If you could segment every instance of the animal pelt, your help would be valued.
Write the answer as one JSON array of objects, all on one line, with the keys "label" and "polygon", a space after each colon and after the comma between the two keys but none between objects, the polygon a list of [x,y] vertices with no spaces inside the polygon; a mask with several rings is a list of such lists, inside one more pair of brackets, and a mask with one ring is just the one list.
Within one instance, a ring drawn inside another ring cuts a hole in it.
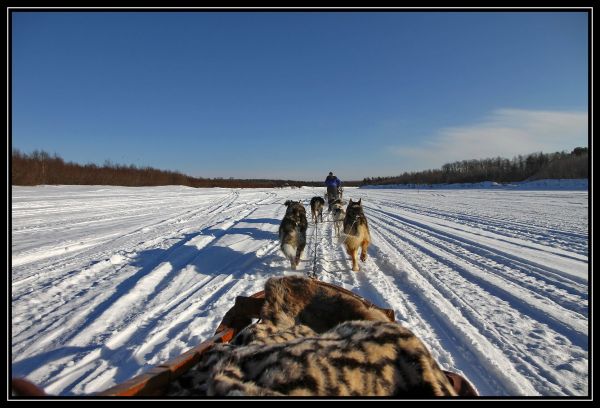
[{"label": "animal pelt", "polygon": [[306,210],[300,201],[297,202],[288,200],[283,204],[287,206],[286,213],[281,223],[279,228],[280,246],[287,259],[290,259],[291,269],[295,270],[300,260],[300,258],[306,244],[306,233],[308,225],[306,214]]},{"label": "animal pelt", "polygon": [[228,344],[218,344],[205,354],[198,364],[171,384],[168,395],[177,396],[378,396],[423,397],[457,395],[451,384],[425,346],[411,331],[394,322],[381,310],[343,293],[318,285],[309,279],[298,277],[270,278],[265,285],[265,301],[262,308],[259,322],[244,329]]},{"label": "animal pelt", "polygon": [[313,223],[317,223],[319,219],[322,223],[323,221],[323,209],[325,204],[325,200],[320,197],[316,196],[311,199],[310,204]]},{"label": "animal pelt", "polygon": [[346,209],[346,214],[343,223],[343,233],[344,243],[347,253],[352,259],[352,271],[359,271],[358,260],[358,250],[361,249],[360,260],[364,262],[367,257],[367,249],[371,239],[367,219],[364,214],[361,202],[362,199],[354,203],[351,198]]}]

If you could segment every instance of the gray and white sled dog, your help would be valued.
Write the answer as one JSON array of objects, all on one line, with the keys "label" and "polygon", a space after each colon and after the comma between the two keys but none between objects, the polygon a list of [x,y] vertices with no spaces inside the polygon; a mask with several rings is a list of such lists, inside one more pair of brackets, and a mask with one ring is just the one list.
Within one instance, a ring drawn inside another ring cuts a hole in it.
[{"label": "gray and white sled dog", "polygon": [[285,255],[290,261],[292,270],[296,269],[303,251],[306,244],[306,233],[308,225],[305,208],[301,202],[288,200],[284,204],[288,208],[279,228],[279,235],[281,243],[281,249]]},{"label": "gray and white sled dog", "polygon": [[332,215],[334,223],[334,228],[336,237],[339,237],[341,232],[343,228],[343,222],[346,214],[341,200],[337,199],[332,203],[331,210]]}]

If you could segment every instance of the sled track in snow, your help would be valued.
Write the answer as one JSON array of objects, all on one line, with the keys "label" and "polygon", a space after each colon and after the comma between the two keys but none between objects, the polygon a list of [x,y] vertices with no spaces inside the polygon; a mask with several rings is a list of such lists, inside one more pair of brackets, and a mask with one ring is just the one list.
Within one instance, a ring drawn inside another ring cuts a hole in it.
[{"label": "sled track in snow", "polygon": [[[393,226],[384,218],[374,217],[379,227],[400,241],[406,242],[423,253],[454,270],[468,276],[468,281],[476,281],[481,287],[486,287],[498,297],[520,304],[526,309],[528,304],[542,304],[548,307],[547,312],[551,314],[555,308],[561,319],[558,323],[583,321],[587,325],[587,308],[583,306],[587,300],[586,285],[575,285],[572,281],[548,280],[546,276],[555,274],[523,260],[498,251],[491,250],[483,246],[446,236],[435,231],[417,228],[401,219],[402,227]],[[585,333],[588,327],[581,327],[580,332]]]},{"label": "sled track in snow", "polygon": [[[455,240],[433,230],[416,226],[400,217],[390,215],[371,207],[367,212],[376,238],[376,244],[387,246],[386,251],[395,252],[414,268],[443,298],[448,299],[457,310],[468,319],[470,324],[504,354],[513,360],[512,364],[542,394],[568,394],[559,377],[553,377],[548,367],[552,364],[551,360],[560,358],[560,351],[570,354],[574,346],[576,355],[582,356],[587,354],[587,317],[577,312],[586,310],[587,296],[576,297],[572,303],[561,301],[559,297],[544,298],[543,284],[538,292],[528,292],[527,287],[534,288],[533,284],[520,286],[517,279],[490,279],[484,276],[495,269],[489,266],[489,259],[479,256],[481,251],[469,252],[462,246],[454,245]],[[540,347],[542,335],[554,339],[552,346]],[[491,312],[502,311],[501,319],[496,318]],[[444,323],[451,322],[453,318],[443,318]],[[484,270],[485,274],[473,273],[477,270]],[[382,255],[376,254],[375,259],[381,259]],[[580,286],[580,295],[586,290]],[[568,310],[569,305],[574,308],[575,312]],[[535,271],[536,265],[529,265]],[[519,296],[512,294],[513,289]],[[450,330],[457,330],[450,325]]]},{"label": "sled track in snow", "polygon": [[343,247],[339,245],[331,224],[321,224],[320,242],[319,246],[324,254],[318,258],[318,279],[328,282],[349,287],[356,293],[383,307],[392,307],[395,311],[396,319],[417,334],[428,346],[443,368],[458,371],[474,380],[481,393],[488,395],[512,395],[525,392],[533,393],[534,388],[515,384],[520,377],[511,378],[509,373],[496,373],[488,375],[496,370],[490,358],[485,356],[480,349],[472,350],[456,339],[464,338],[472,333],[464,334],[450,323],[447,315],[440,316],[441,312],[431,305],[430,300],[414,290],[411,283],[405,278],[391,260],[396,252],[394,246],[386,245],[384,250],[375,246],[374,242],[380,242],[378,233],[371,226],[372,243],[369,251],[370,256],[365,263],[361,263],[361,271],[357,273],[351,271],[351,263]]},{"label": "sled track in snow", "polygon": [[464,226],[471,227],[495,234],[501,237],[511,238],[518,237],[524,238],[531,242],[540,243],[546,245],[550,244],[554,247],[561,248],[566,248],[571,251],[581,255],[586,255],[588,250],[587,245],[588,239],[587,234],[571,231],[565,231],[550,227],[543,227],[508,219],[499,220],[491,216],[479,215],[470,215],[458,212],[441,211],[429,208],[424,209],[415,205],[411,205],[386,201],[382,201],[377,204],[393,210],[402,210],[407,212],[445,221],[457,222]]},{"label": "sled track in snow", "polygon": [[[14,374],[27,376],[50,392],[69,395],[99,391],[176,356],[209,337],[237,296],[259,292],[269,277],[291,273],[288,263],[279,250],[278,229],[287,199],[302,200],[307,208],[311,196],[322,196],[322,188],[244,190],[164,188],[137,189],[80,187],[72,189],[48,187],[41,189],[17,189],[13,206],[12,331],[12,357]],[[397,320],[423,339],[442,368],[460,372],[470,379],[483,395],[584,395],[587,391],[588,318],[587,257],[586,219],[581,219],[588,195],[561,193],[535,193],[510,194],[444,191],[423,193],[347,189],[345,199],[361,197],[373,236],[367,259],[358,273],[351,272],[351,263],[330,222],[309,226],[308,241],[297,274],[316,271],[318,279],[347,288],[378,305],[394,309]]]},{"label": "sled track in snow", "polygon": [[[185,308],[202,310],[208,298],[215,297],[217,293],[227,294],[236,283],[233,276],[220,274],[215,270],[213,276],[195,284],[160,306],[146,310],[144,305],[151,304],[169,284],[181,269],[191,263],[203,249],[207,248],[261,206],[274,201],[275,195],[269,194],[261,199],[240,204],[234,204],[240,193],[235,192],[207,207],[178,214],[154,225],[176,225],[186,218],[188,222],[201,218],[203,228],[199,231],[183,234],[186,228],[159,240],[147,236],[148,225],[138,229],[145,236],[141,241],[131,233],[127,234],[138,240],[129,256],[129,261],[116,268],[98,268],[103,261],[81,271],[75,270],[65,274],[62,278],[46,285],[48,298],[39,311],[35,308],[29,311],[33,323],[13,333],[22,340],[15,350],[25,349],[29,341],[34,339],[39,332],[51,332],[37,344],[44,347],[68,343],[117,345],[127,341],[129,350],[154,329],[163,318],[171,313],[181,304],[186,303]],[[94,361],[100,357],[118,362],[130,350],[124,351],[122,344],[114,350],[103,346],[101,355],[96,348],[90,353],[84,351],[91,347],[78,347],[84,354],[76,358],[80,363],[67,369],[65,373],[50,372],[52,378],[59,378],[49,387],[64,387],[69,381],[60,378],[71,378],[73,374],[96,365]],[[64,290],[87,283],[81,275],[91,275],[90,270],[94,271],[96,276],[108,272],[102,279],[96,279],[90,287],[62,296]],[[107,283],[108,296],[86,296],[96,285]],[[143,250],[149,240],[154,246],[168,243],[164,250]],[[267,244],[258,250],[264,254],[275,251],[275,244]],[[140,256],[146,260],[137,263],[139,269],[132,274],[127,272]],[[14,296],[14,301],[26,301],[30,292]],[[49,361],[62,353],[60,347],[56,353],[49,353],[44,360]],[[80,312],[64,315],[64,307],[72,307]],[[20,316],[14,320],[24,321],[26,317]],[[113,247],[121,247],[119,242],[113,242]],[[224,229],[213,229],[218,225],[224,225]],[[125,275],[126,279],[118,280],[118,275]],[[201,291],[203,287],[211,288],[205,293]],[[103,257],[102,252],[90,256]],[[127,311],[124,316],[120,316],[122,309]],[[125,375],[129,376],[132,372],[131,367]],[[247,261],[240,266],[249,266]],[[188,246],[194,240],[196,245]],[[191,304],[188,299],[195,299]],[[198,304],[198,299],[205,301]],[[218,286],[213,284],[222,281]],[[204,235],[208,231],[211,235]]]}]

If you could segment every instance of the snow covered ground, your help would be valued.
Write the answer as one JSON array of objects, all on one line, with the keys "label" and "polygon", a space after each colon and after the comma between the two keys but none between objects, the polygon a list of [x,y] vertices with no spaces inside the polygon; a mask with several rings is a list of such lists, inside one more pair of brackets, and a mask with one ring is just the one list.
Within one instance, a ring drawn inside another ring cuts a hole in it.
[{"label": "snow covered ground", "polygon": [[475,183],[432,184],[397,184],[375,185],[364,186],[361,188],[376,189],[462,189],[494,189],[517,190],[541,190],[545,191],[554,190],[583,191],[588,191],[588,179],[544,179],[540,180],[518,182],[500,183],[488,181]]},{"label": "snow covered ground", "polygon": [[[183,187],[132,188],[97,186],[42,186],[12,188],[12,269],[11,282],[12,376],[25,376],[52,394],[75,395],[100,391],[174,357],[210,337],[236,296],[257,293],[269,277],[291,272],[279,248],[277,230],[288,199],[302,199],[307,205],[312,195],[323,195],[323,189],[195,189]],[[588,395],[588,191],[424,190],[373,190],[346,188],[346,198],[362,199],[373,239],[360,273],[352,273],[349,260],[335,238],[331,222],[308,228],[309,241],[298,272],[316,271],[321,280],[341,285],[383,307],[394,308],[397,321],[414,331],[428,346],[443,368],[463,373],[483,395],[503,396],[540,395]]]}]

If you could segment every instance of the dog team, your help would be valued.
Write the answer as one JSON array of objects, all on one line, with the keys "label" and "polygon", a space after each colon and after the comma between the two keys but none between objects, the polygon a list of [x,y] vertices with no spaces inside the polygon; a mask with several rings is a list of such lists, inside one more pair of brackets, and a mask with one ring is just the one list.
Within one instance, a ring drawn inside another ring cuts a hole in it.
[{"label": "dog team", "polygon": [[[366,261],[368,246],[371,240],[367,220],[363,211],[361,200],[355,201],[351,200],[344,211],[339,180],[331,172],[326,180],[327,188],[328,208],[332,215],[336,237],[343,237],[346,251],[352,260],[352,271],[359,271],[358,256],[359,249],[361,250],[360,261]],[[300,202],[288,200],[283,204],[287,206],[286,213],[279,227],[279,235],[281,243],[281,248],[286,258],[290,260],[292,270],[296,269],[303,251],[306,245],[306,233],[308,226],[305,206]],[[323,212],[325,201],[322,197],[313,197],[310,202],[312,220],[315,224],[323,220]],[[327,182],[332,176],[338,181],[330,186]]]}]

